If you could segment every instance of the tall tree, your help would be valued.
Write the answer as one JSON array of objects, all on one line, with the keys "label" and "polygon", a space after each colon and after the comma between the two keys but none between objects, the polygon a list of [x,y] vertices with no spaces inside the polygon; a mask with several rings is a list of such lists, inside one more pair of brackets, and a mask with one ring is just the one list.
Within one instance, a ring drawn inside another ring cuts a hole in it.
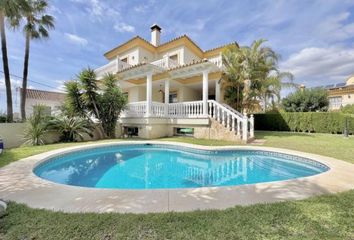
[{"label": "tall tree", "polygon": [[259,104],[263,99],[265,106],[269,96],[273,97],[279,95],[280,90],[283,85],[281,81],[285,76],[289,76],[292,81],[292,78],[289,73],[280,73],[277,65],[279,56],[269,47],[263,46],[263,44],[267,40],[261,39],[253,42],[251,46],[239,47],[232,45],[225,49],[222,55],[223,61],[226,68],[225,75],[222,81],[222,85],[225,90],[225,98],[228,103],[239,111],[246,112],[254,111]]},{"label": "tall tree", "polygon": [[54,29],[54,19],[52,16],[45,14],[48,8],[48,4],[46,0],[27,0],[28,6],[22,13],[25,20],[25,24],[23,29],[25,34],[25,51],[24,60],[23,75],[20,109],[21,107],[21,116],[22,120],[26,120],[26,115],[25,108],[27,91],[28,73],[29,60],[30,48],[30,44],[31,40],[47,38],[50,36],[48,32],[50,29]]},{"label": "tall tree", "polygon": [[2,53],[3,69],[5,81],[6,88],[7,106],[7,121],[12,123],[13,119],[13,111],[12,96],[11,83],[9,65],[8,61],[6,36],[5,21],[6,19],[10,20],[11,24],[15,27],[16,23],[16,19],[18,19],[20,15],[20,10],[27,4],[23,1],[19,0],[0,0],[0,27],[1,43]]},{"label": "tall tree", "polygon": [[89,120],[95,118],[98,122],[102,132],[105,137],[114,138],[117,121],[121,112],[124,108],[127,102],[126,98],[121,91],[117,84],[117,80],[115,76],[111,74],[106,75],[101,81],[99,85],[94,70],[88,68],[79,73],[76,81],[70,81],[65,84],[67,94],[66,97],[65,106],[63,109],[65,114],[72,117],[75,116],[84,117]]},{"label": "tall tree", "polygon": [[[281,72],[275,71],[268,76],[262,81],[260,86],[258,89],[260,98],[261,98],[263,103],[262,104],[263,111],[264,113],[267,109],[269,102],[270,100],[272,104],[272,105],[277,107],[280,103],[281,98],[280,94],[282,88],[297,88],[297,85],[292,82],[294,78],[292,74],[288,72]],[[284,81],[286,79],[289,81]]]}]

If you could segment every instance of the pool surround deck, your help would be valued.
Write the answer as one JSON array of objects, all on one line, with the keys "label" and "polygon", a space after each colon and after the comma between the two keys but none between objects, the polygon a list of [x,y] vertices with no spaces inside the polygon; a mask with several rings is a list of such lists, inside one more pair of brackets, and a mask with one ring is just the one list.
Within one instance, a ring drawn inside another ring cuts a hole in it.
[{"label": "pool surround deck", "polygon": [[[26,204],[31,207],[67,212],[95,212],[144,213],[173,211],[178,212],[211,209],[224,209],[238,205],[247,205],[261,203],[269,203],[290,200],[298,200],[321,194],[343,192],[354,188],[354,165],[343,161],[328,157],[291,150],[275,148],[254,146],[219,146],[215,147],[173,142],[151,141],[126,141],[123,142],[97,143],[59,149],[36,155],[14,162],[0,169],[0,199]],[[132,144],[148,144],[156,144],[175,145],[205,150],[258,150],[282,153],[308,158],[327,165],[330,169],[325,172],[316,175],[288,180],[235,186],[174,189],[130,190],[108,189],[91,188],[65,185],[48,181],[37,176],[33,173],[33,169],[41,163],[53,157],[73,151],[106,146]]]}]

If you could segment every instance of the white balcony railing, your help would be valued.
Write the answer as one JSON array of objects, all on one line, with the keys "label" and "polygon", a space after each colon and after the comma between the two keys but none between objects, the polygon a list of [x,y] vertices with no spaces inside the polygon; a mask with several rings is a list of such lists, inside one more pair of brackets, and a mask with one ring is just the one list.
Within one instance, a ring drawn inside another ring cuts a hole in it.
[{"label": "white balcony railing", "polygon": [[[198,101],[174,103],[167,104],[156,102],[152,102],[149,117],[164,118],[202,118],[209,117],[214,119],[230,131],[231,131],[240,136],[243,140],[247,140],[248,136],[252,138],[254,137],[254,119],[252,114],[250,118],[238,112],[229,106],[221,104],[213,100],[208,100],[207,105],[207,117],[203,112],[203,101]],[[121,118],[139,118],[146,117],[147,111],[147,105],[145,100],[141,102],[129,103],[122,114]]]},{"label": "white balcony railing", "polygon": [[201,101],[195,101],[191,102],[170,103],[168,106],[168,116],[171,118],[195,118],[202,117],[203,115],[203,102]]},{"label": "white balcony railing", "polygon": [[114,61],[112,61],[107,64],[96,69],[95,70],[95,71],[97,78],[102,78],[105,74],[109,73],[113,73],[112,74],[116,72],[116,62]]},{"label": "white balcony railing", "polygon": [[123,111],[122,116],[123,117],[144,117],[146,114],[146,101],[141,101],[143,102],[136,102],[127,104],[126,109]]},{"label": "white balcony railing", "polygon": [[131,67],[131,65],[118,59],[112,61],[107,64],[96,69],[95,70],[96,75],[99,79],[103,77],[105,74],[112,73],[112,74],[116,73],[121,70]]},{"label": "white balcony railing", "polygon": [[219,56],[217,57],[216,57],[208,59],[208,61],[213,63],[219,67],[221,68],[223,64],[222,63],[222,58],[223,57]]},{"label": "white balcony railing", "polygon": [[178,66],[178,62],[167,57],[163,58],[153,62],[151,62],[151,64],[162,68],[169,69],[167,68],[172,68]]}]

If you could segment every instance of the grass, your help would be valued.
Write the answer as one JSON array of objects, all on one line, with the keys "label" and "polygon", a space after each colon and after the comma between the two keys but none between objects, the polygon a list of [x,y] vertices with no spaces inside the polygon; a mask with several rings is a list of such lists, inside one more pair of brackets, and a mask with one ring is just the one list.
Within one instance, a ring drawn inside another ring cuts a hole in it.
[{"label": "grass", "polygon": [[283,132],[257,132],[257,138],[265,140],[264,146],[276,147],[280,148],[284,148],[306,152],[323,155],[347,161],[347,162],[354,163],[354,136],[350,136],[349,138],[345,138],[341,135],[323,134],[297,133]]},{"label": "grass", "polygon": [[[236,207],[221,211],[198,211],[186,213],[174,213],[141,215],[127,214],[69,214],[44,210],[32,209],[20,204],[10,203],[6,215],[0,217],[0,239],[340,239],[354,239],[354,190],[340,194],[319,196],[304,200],[270,204],[262,204],[245,207]],[[340,136],[321,134],[312,134],[269,132],[257,132],[256,137],[265,141],[264,146],[280,147],[324,155],[354,163],[354,138],[345,139]],[[0,158],[0,167],[14,161],[35,154],[67,146],[77,145],[77,143],[57,144],[35,147],[24,147],[6,150]],[[175,141],[206,145],[227,145],[231,142],[206,140],[197,140],[190,138],[168,138],[161,141]]]}]

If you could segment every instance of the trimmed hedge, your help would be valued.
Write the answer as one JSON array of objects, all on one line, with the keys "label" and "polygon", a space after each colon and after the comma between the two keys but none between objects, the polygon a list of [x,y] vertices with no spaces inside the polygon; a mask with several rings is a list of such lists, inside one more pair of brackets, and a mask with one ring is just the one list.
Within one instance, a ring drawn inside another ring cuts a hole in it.
[{"label": "trimmed hedge", "polygon": [[255,120],[255,130],[283,131],[307,132],[326,133],[342,133],[344,129],[346,118],[348,125],[348,129],[351,134],[354,134],[354,117],[351,115],[347,115],[337,112],[281,112],[279,113],[270,113],[254,114]]}]

